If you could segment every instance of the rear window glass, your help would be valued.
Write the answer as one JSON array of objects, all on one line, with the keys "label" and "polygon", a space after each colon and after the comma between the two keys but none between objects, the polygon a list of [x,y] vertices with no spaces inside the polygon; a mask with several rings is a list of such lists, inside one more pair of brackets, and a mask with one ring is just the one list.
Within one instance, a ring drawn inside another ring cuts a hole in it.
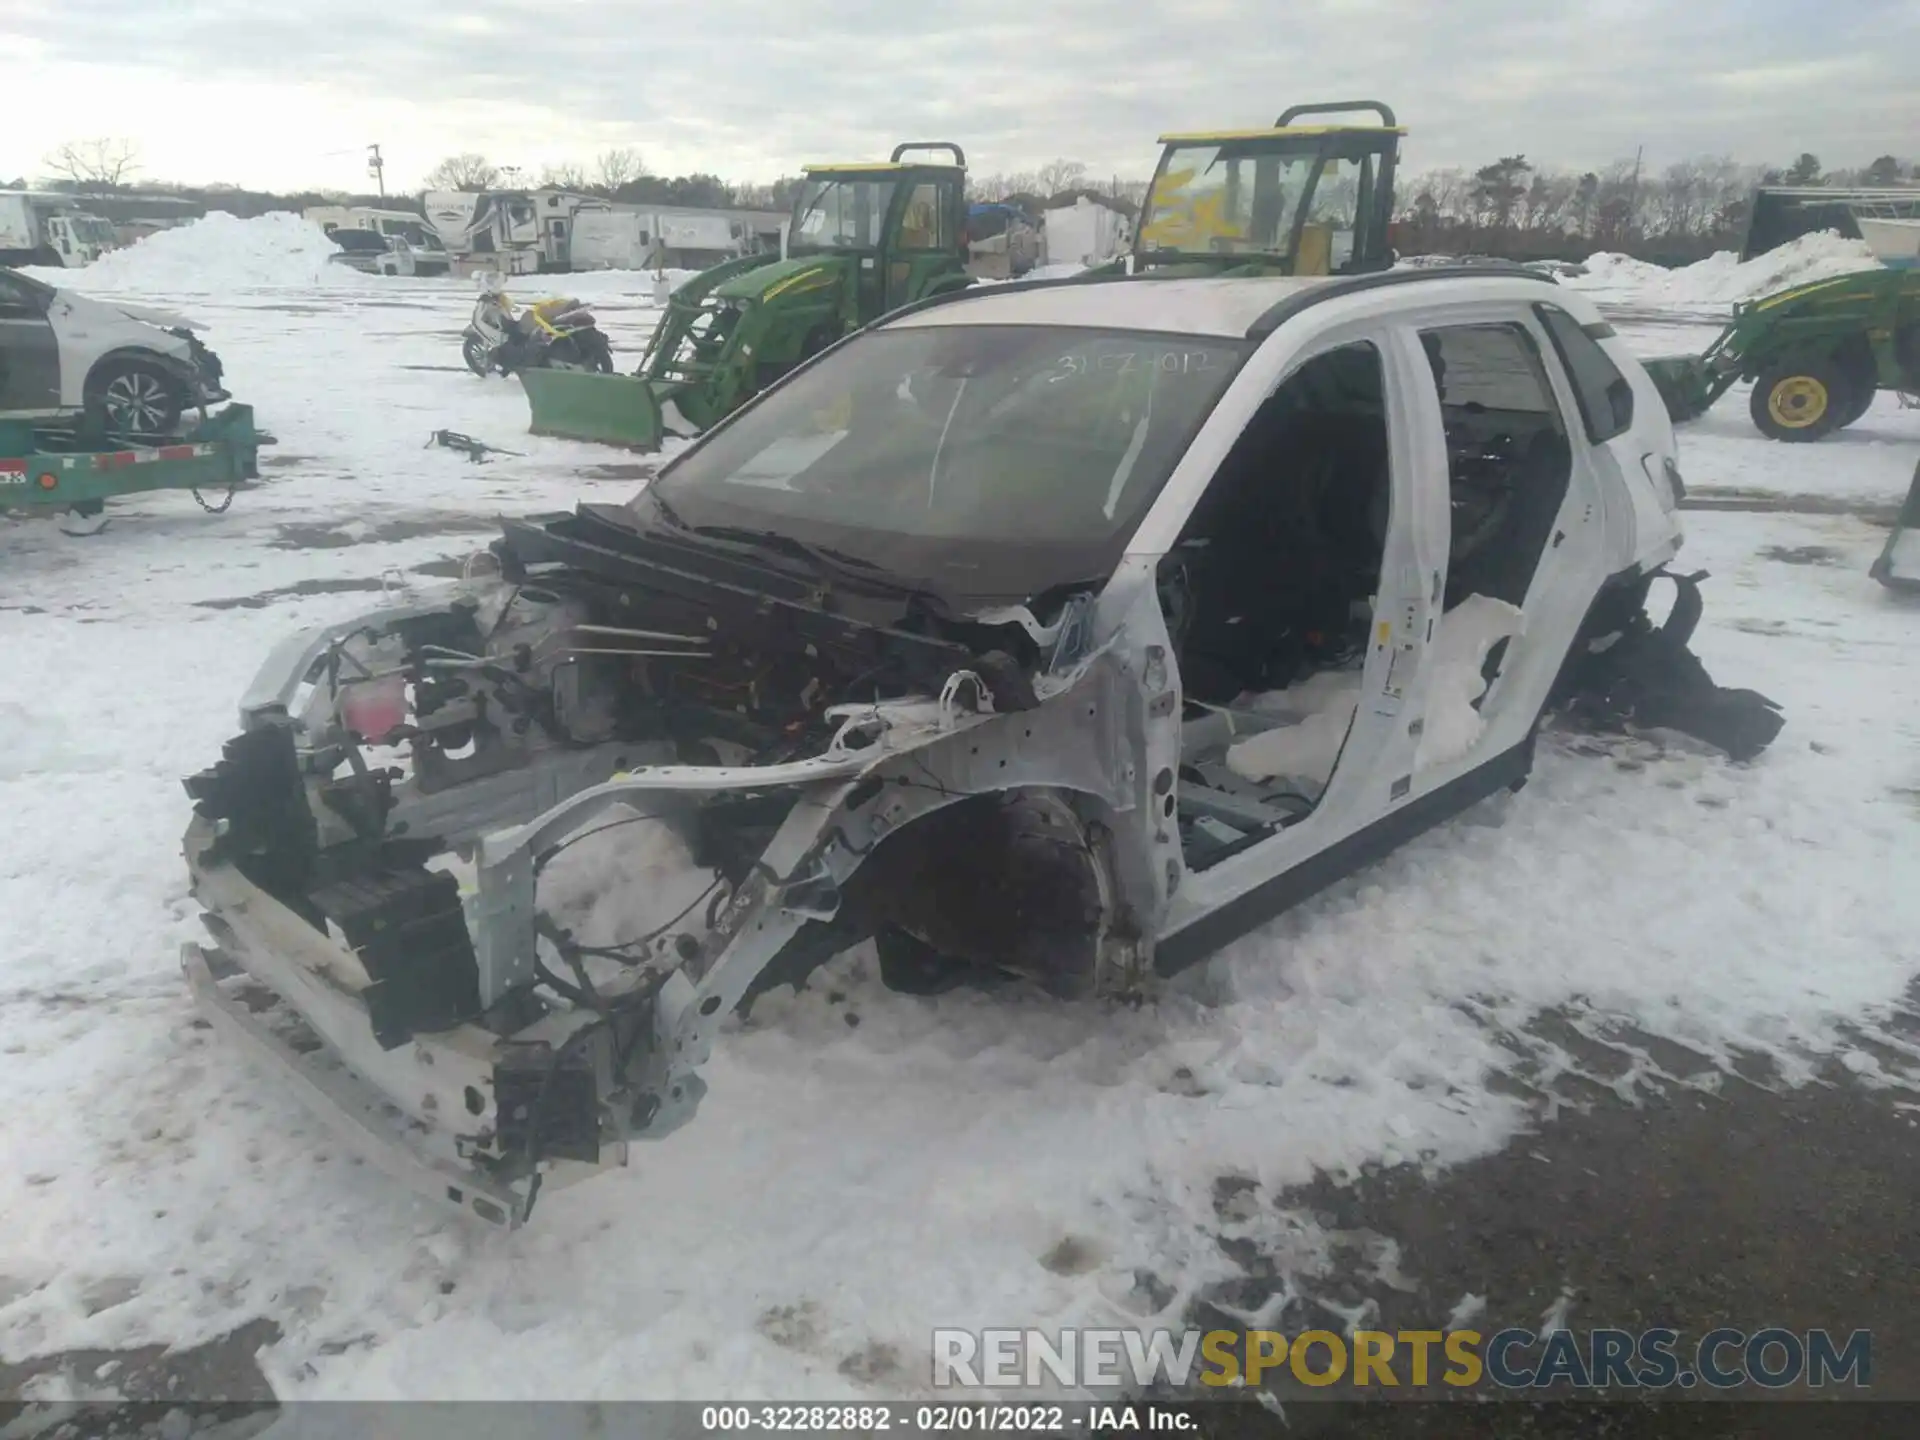
[{"label": "rear window glass", "polygon": [[1556,407],[1531,339],[1519,325],[1489,324],[1450,327],[1423,332],[1422,339],[1433,367],[1444,409],[1482,409],[1522,414],[1556,414]]},{"label": "rear window glass", "polygon": [[1597,342],[1570,315],[1557,307],[1541,304],[1534,307],[1570,379],[1588,436],[1596,445],[1624,433],[1633,423],[1633,398],[1631,385]]}]

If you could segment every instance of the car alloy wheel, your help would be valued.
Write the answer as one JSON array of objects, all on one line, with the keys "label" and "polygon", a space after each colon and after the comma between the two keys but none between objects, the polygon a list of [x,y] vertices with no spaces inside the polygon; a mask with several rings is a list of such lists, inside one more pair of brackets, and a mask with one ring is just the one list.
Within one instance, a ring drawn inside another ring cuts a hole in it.
[{"label": "car alloy wheel", "polygon": [[157,376],[145,371],[133,370],[117,375],[104,387],[103,398],[105,411],[114,428],[123,433],[147,435],[165,433],[172,411],[171,399],[166,386]]}]

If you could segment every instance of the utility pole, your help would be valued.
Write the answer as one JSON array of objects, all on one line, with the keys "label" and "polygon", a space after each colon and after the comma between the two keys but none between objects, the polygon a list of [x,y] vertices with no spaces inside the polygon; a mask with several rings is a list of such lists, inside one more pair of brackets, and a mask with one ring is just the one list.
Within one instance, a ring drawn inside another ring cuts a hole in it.
[{"label": "utility pole", "polygon": [[376,180],[380,197],[385,199],[384,180],[384,163],[381,153],[381,147],[377,144],[368,145],[368,171]]},{"label": "utility pole", "polygon": [[1644,149],[1643,144],[1636,148],[1636,158],[1631,186],[1630,207],[1627,230],[1630,236],[1637,233],[1640,212],[1639,207],[1640,179]]}]

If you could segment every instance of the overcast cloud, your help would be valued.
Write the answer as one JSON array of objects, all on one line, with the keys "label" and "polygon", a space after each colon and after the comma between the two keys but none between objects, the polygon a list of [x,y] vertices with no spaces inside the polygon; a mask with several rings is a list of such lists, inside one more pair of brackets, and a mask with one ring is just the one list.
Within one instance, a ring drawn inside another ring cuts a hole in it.
[{"label": "overcast cloud", "polygon": [[1480,163],[1519,150],[1538,163],[1591,168],[1645,148],[1649,165],[1709,153],[1770,162],[1812,149],[1831,167],[1920,152],[1920,0],[1385,0],[1183,0],[1160,8],[1094,0],[808,0],[774,4],[751,0],[400,0],[0,0],[0,53],[10,57],[0,140],[0,176],[41,173],[41,158],[61,141],[102,134],[135,138],[149,177],[281,187],[363,185],[361,145],[382,142],[392,189],[410,188],[444,154],[469,149],[530,170],[630,143],[658,174],[703,169],[735,179],[771,179],[809,161],[878,157],[898,139],[957,139],[978,173],[1028,169],[1056,156],[1082,160],[1097,174],[1146,175],[1161,130],[1269,123],[1289,102],[1366,95],[1388,100],[1411,130],[1406,162],[1414,168]]}]

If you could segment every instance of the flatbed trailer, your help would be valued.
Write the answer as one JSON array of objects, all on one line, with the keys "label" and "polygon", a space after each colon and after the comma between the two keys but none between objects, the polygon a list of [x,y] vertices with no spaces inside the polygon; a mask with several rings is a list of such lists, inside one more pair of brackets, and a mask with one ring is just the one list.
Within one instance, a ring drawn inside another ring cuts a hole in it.
[{"label": "flatbed trailer", "polygon": [[[207,416],[181,434],[152,444],[80,429],[61,429],[0,420],[0,510],[65,510],[84,522],[101,519],[106,501],[128,495],[166,489],[188,489],[206,511],[224,512],[240,484],[258,478],[258,448],[276,441],[255,427],[253,407],[235,402]],[[200,492],[223,490],[226,494],[215,504]]]}]

